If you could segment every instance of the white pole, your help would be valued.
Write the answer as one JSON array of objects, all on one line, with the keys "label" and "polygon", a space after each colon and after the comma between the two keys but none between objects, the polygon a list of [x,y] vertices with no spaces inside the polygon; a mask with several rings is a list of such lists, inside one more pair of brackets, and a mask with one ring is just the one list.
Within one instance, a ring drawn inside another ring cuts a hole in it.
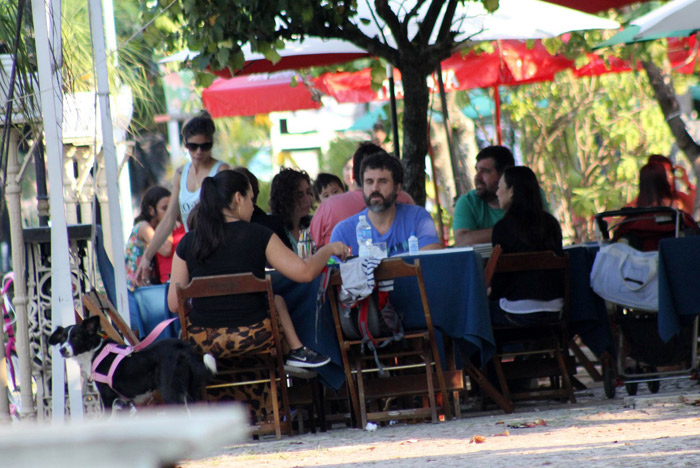
[{"label": "white pole", "polygon": [[[128,167],[124,160],[128,157],[125,139],[127,128],[116,126],[115,131],[116,158],[119,167],[123,168],[117,176],[120,195],[121,219],[133,220],[134,215],[132,205],[130,177]],[[117,50],[118,46],[114,16],[113,0],[102,0],[103,15],[106,49],[113,58],[113,65],[116,70],[119,65]],[[119,92],[121,106],[117,105],[118,111],[123,112],[128,108],[131,115],[131,104],[127,107],[122,98],[125,90],[131,96],[130,89],[117,82],[116,87]],[[120,262],[125,248],[125,243],[113,249],[115,258]],[[128,238],[132,227],[131,222],[122,223],[122,233],[124,238]]]},{"label": "white pole", "polygon": [[109,228],[111,235],[117,302],[115,306],[126,323],[130,323],[126,285],[126,275],[123,257],[124,240],[119,202],[118,172],[109,97],[110,97],[104,30],[102,16],[102,6],[99,0],[89,0],[89,11],[93,53],[93,59],[95,63],[102,132],[103,155],[105,164],[110,224]]},{"label": "white pole", "polygon": [[[69,249],[63,188],[63,148],[61,127],[63,108],[62,97],[60,23],[54,18],[60,18],[61,0],[32,0],[32,9],[36,43],[39,73],[39,84],[50,187],[51,249],[51,264],[52,284],[51,289],[52,311],[52,322],[56,325],[66,326],[75,322],[70,266]],[[64,396],[65,392],[64,370],[61,363],[65,361],[65,371],[68,379],[69,395],[72,420],[83,420],[83,405],[79,370],[74,360],[64,360],[60,355],[57,347],[52,347],[52,412],[54,422],[62,422],[65,418]],[[59,42],[55,43],[57,37]]]}]

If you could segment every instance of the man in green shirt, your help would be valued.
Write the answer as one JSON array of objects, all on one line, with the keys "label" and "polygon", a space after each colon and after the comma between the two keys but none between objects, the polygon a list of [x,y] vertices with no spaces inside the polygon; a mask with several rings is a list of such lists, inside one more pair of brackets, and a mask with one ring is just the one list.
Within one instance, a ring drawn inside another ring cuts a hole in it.
[{"label": "man in green shirt", "polygon": [[503,146],[490,146],[481,150],[476,157],[476,173],[474,179],[475,189],[460,197],[455,207],[454,218],[452,224],[456,247],[491,242],[492,227],[503,217],[504,212],[500,209],[496,193],[501,175],[506,167],[515,165],[513,156],[510,150]]},{"label": "man in green shirt", "polygon": [[[453,229],[456,247],[485,243],[491,243],[492,227],[503,217],[504,212],[500,209],[496,193],[501,175],[506,168],[515,165],[513,155],[507,147],[494,145],[484,148],[477,154],[476,172],[474,180],[476,189],[460,197],[456,203],[452,227]],[[540,187],[540,192],[545,211],[552,213],[544,191]]]}]

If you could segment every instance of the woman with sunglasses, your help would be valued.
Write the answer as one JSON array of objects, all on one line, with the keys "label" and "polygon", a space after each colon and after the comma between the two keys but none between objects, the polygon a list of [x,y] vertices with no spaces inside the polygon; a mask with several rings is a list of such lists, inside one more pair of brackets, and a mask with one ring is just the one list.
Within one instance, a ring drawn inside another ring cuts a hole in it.
[{"label": "woman with sunglasses", "polygon": [[161,246],[173,230],[179,217],[187,224],[189,213],[199,200],[201,183],[206,177],[213,176],[222,170],[230,169],[229,165],[213,158],[211,153],[215,128],[214,122],[208,112],[203,110],[197,115],[186,122],[182,129],[182,136],[184,144],[190,155],[191,161],[176,170],[173,180],[173,193],[178,194],[177,198],[171,197],[164,217],[158,225],[151,241],[145,251],[136,273],[136,282],[140,285],[145,284],[150,275],[150,267],[151,261]]}]

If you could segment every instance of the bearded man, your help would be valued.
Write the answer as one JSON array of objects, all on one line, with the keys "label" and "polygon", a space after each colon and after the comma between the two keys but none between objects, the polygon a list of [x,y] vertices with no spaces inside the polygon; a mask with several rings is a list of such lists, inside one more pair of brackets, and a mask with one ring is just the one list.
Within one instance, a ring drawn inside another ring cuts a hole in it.
[{"label": "bearded man", "polygon": [[367,208],[337,224],[331,235],[331,242],[340,241],[351,247],[354,254],[359,252],[356,236],[356,228],[359,221],[359,216],[364,215],[371,227],[373,243],[386,242],[388,256],[408,252],[408,239],[412,234],[417,236],[420,250],[442,249],[432,218],[423,207],[396,202],[403,180],[403,169],[399,160],[385,152],[381,151],[365,158],[362,162],[360,171],[363,196]]},{"label": "bearded man", "polygon": [[501,146],[488,146],[478,153],[476,159],[476,173],[474,179],[475,189],[460,197],[456,203],[452,227],[456,247],[491,242],[492,227],[503,217],[504,212],[500,209],[496,193],[501,175],[506,168],[515,165],[513,155],[507,147]]}]

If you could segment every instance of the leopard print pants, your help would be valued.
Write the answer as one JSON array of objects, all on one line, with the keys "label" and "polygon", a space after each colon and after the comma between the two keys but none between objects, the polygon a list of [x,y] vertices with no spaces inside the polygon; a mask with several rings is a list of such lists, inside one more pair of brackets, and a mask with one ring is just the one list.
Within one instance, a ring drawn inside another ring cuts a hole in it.
[{"label": "leopard print pants", "polygon": [[[217,360],[217,368],[221,371],[233,368],[239,369],[259,365],[259,361],[254,357],[246,354],[271,347],[274,343],[270,319],[268,318],[249,326],[213,328],[199,327],[188,323],[188,340],[199,354],[211,353]],[[229,401],[233,400],[245,403],[249,411],[251,422],[266,422],[272,418],[272,405],[269,384],[261,383],[251,385],[208,389],[208,398],[212,401]],[[236,381],[258,380],[262,377],[259,373],[252,371],[233,375]],[[230,382],[230,375],[223,379],[214,378],[213,385]]]}]

